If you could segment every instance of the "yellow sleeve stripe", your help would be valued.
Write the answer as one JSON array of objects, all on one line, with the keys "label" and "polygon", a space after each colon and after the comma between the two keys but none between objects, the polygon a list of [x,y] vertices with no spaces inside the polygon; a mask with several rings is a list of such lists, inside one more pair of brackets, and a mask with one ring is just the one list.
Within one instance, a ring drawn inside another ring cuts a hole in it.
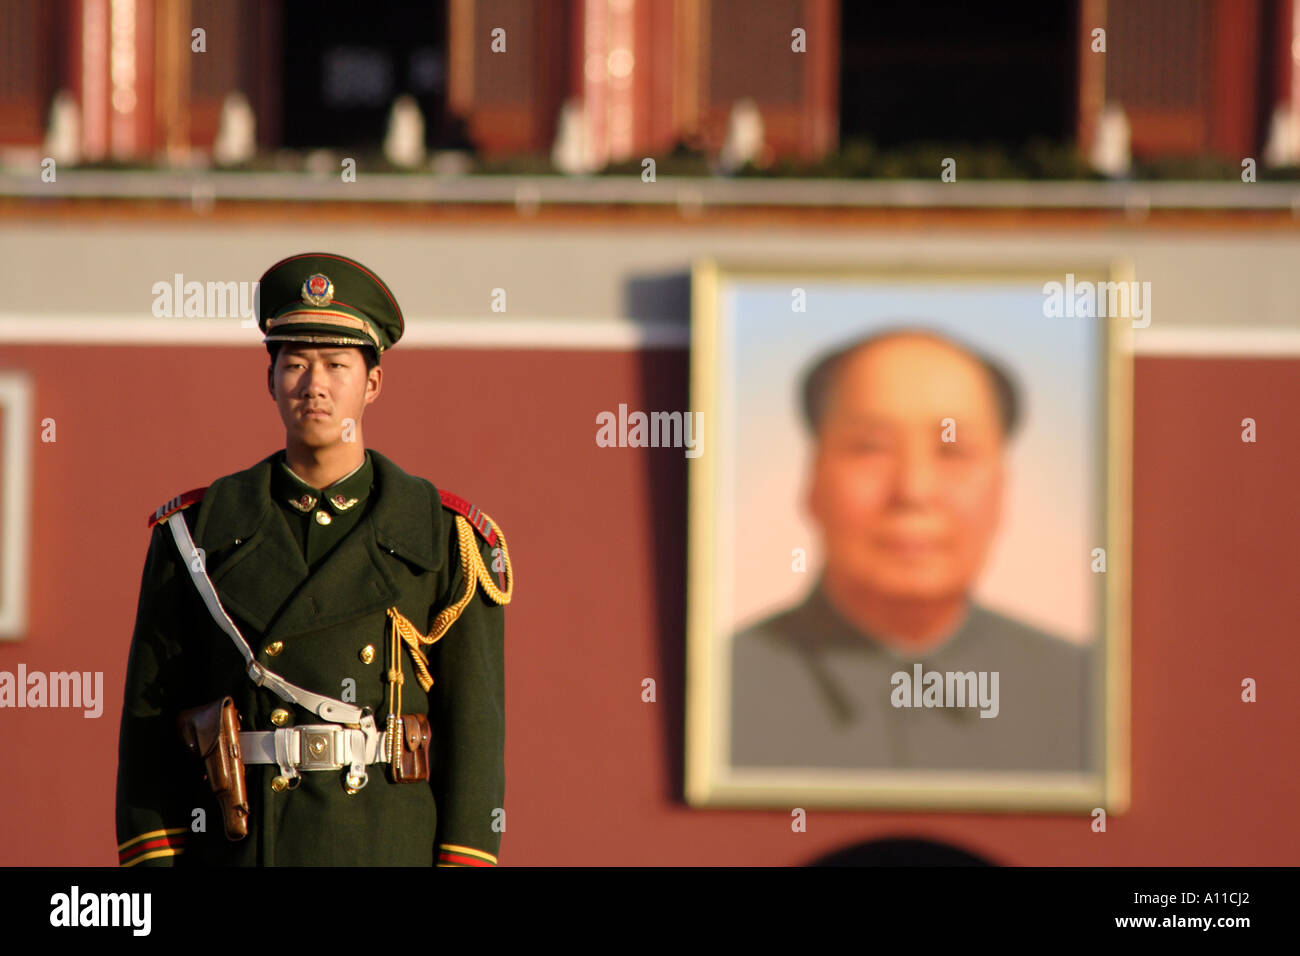
[{"label": "yellow sleeve stripe", "polygon": [[183,848],[171,848],[169,847],[148,852],[140,855],[120,865],[124,868],[133,866],[143,861],[155,858],[167,856],[175,856],[184,852]]},{"label": "yellow sleeve stripe", "polygon": [[133,838],[123,843],[119,844],[118,851],[120,852],[140,842],[164,836],[171,836],[186,833],[186,828],[171,828],[169,829],[160,829],[147,832]]},{"label": "yellow sleeve stripe", "polygon": [[499,862],[496,856],[485,851],[466,846],[446,843],[443,843],[438,845],[442,851],[452,853],[472,856],[489,862],[495,865]]}]

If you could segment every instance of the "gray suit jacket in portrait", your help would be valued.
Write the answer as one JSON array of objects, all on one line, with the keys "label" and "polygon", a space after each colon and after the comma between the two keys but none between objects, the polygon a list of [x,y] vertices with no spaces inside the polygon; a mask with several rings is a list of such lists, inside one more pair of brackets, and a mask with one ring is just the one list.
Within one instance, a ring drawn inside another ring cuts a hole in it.
[{"label": "gray suit jacket in portrait", "polygon": [[[881,644],[845,621],[827,600],[819,584],[802,604],[766,619],[737,634],[732,649],[731,764],[736,767],[849,768],[1016,771],[1088,771],[1093,765],[1089,742],[1089,708],[1097,705],[1090,688],[1091,652],[970,602],[965,620],[948,641],[921,657],[909,657]],[[918,662],[924,672],[998,672],[998,714],[981,718],[980,707],[894,707],[892,675],[901,670],[911,676]]]}]

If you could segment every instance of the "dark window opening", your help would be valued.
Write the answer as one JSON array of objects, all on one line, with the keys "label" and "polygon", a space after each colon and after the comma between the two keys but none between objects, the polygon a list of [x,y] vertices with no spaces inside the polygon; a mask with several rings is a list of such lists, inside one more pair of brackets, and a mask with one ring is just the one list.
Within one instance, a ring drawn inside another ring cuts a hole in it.
[{"label": "dark window opening", "polygon": [[1022,145],[1034,140],[1065,142],[1073,139],[1076,113],[1078,11],[1076,2],[1043,2],[1039,0],[1008,0],[995,4],[977,4],[962,0],[938,0],[920,5],[911,0],[874,0],[870,3],[842,3],[841,139],[865,139],[886,148],[923,142]]},{"label": "dark window opening", "polygon": [[347,148],[379,150],[383,143],[393,102],[404,93],[414,97],[423,116],[426,147],[437,148],[448,145],[447,100],[447,0],[414,4],[388,3],[372,8],[338,0],[285,0],[283,26],[283,145],[290,148]]}]

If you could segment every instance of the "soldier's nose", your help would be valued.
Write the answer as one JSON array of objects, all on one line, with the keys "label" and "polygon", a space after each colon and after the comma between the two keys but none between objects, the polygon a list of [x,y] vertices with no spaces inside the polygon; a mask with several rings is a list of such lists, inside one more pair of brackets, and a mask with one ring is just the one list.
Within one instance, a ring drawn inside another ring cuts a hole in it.
[{"label": "soldier's nose", "polygon": [[321,395],[324,391],[324,380],[320,377],[313,377],[310,371],[305,373],[300,382],[300,390],[305,395]]}]

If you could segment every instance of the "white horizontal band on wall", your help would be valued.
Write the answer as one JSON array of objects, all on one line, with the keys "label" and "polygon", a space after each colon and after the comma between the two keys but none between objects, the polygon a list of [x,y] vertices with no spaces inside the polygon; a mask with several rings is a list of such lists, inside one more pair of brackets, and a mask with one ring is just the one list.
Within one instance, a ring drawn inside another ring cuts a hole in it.
[{"label": "white horizontal band on wall", "polygon": [[[437,348],[629,351],[643,349],[680,349],[689,346],[689,326],[687,321],[610,319],[571,320],[548,318],[506,319],[488,316],[484,318],[409,319],[399,348]],[[254,327],[243,327],[240,319],[164,318],[100,314],[31,316],[0,313],[0,344],[130,345],[175,346],[182,333],[187,346],[239,346],[262,347],[262,334]],[[1157,324],[1133,331],[1137,355],[1248,357],[1300,357],[1300,329],[1257,327],[1163,327]]]},{"label": "white horizontal band on wall", "polygon": [[[645,348],[685,348],[690,338],[685,321],[642,322],[624,319],[592,319],[570,320],[549,318],[505,319],[493,316],[481,318],[409,318],[398,347],[630,351]],[[191,346],[262,346],[262,333],[254,326],[244,328],[240,319],[134,317],[105,314],[19,316],[0,312],[0,344],[27,344],[176,345],[181,337]]]},{"label": "white horizontal band on wall", "polygon": [[1287,329],[1252,327],[1205,328],[1199,327],[1161,328],[1154,324],[1150,328],[1134,330],[1135,354],[1150,356],[1170,356],[1265,357],[1300,357],[1300,329]]}]

